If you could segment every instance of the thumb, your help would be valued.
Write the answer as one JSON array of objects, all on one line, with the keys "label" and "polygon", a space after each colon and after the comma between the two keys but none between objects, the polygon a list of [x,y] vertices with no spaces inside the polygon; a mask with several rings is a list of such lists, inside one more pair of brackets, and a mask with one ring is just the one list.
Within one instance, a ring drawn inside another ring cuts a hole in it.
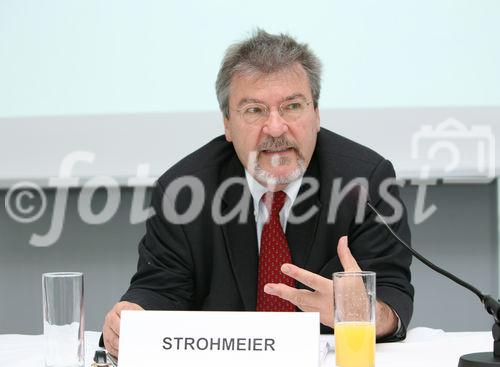
[{"label": "thumb", "polygon": [[344,271],[349,272],[361,271],[361,270],[351,252],[348,246],[348,236],[344,236],[339,239],[337,250],[338,255],[341,263],[344,269]]}]

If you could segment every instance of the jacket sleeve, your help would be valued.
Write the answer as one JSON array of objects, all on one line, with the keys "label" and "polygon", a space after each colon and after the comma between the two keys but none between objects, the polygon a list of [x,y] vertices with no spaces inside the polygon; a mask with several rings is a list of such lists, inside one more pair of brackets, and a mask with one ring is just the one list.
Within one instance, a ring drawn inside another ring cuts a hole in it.
[{"label": "jacket sleeve", "polygon": [[[411,253],[402,246],[378,220],[377,216],[367,207],[364,219],[361,223],[352,222],[349,232],[349,246],[361,269],[376,272],[377,298],[391,307],[397,314],[401,322],[401,326],[395,334],[378,340],[379,342],[403,340],[406,336],[406,331],[413,312],[413,305],[414,289],[410,282],[411,280],[410,268],[412,257]],[[406,210],[399,196],[399,188],[394,182],[395,173],[392,164],[386,160],[382,160],[374,169],[369,179],[369,199],[372,205],[386,218],[390,218],[391,228],[404,240],[410,245],[411,238]],[[384,182],[391,184],[381,190],[384,186]]]},{"label": "jacket sleeve", "polygon": [[152,310],[187,310],[192,308],[194,287],[193,274],[192,270],[193,264],[189,244],[182,225],[170,223],[165,216],[165,210],[173,209],[173,204],[166,195],[163,187],[158,181],[154,188],[151,202],[155,213],[146,223],[146,233],[139,245],[139,257],[136,274],[132,278],[129,288],[126,293],[122,296],[121,300],[136,303],[145,309]]}]

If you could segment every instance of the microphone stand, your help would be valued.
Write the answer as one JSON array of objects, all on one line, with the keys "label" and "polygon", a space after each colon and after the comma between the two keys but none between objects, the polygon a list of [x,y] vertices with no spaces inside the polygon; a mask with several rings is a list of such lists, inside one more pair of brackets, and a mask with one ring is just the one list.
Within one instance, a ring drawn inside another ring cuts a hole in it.
[{"label": "microphone stand", "polygon": [[376,215],[396,240],[412,253],[412,255],[433,270],[448,278],[458,284],[474,293],[478,297],[488,313],[493,316],[494,322],[492,330],[493,340],[493,352],[474,353],[461,356],[459,362],[458,367],[500,367],[500,301],[495,299],[489,295],[485,295],[475,287],[429,261],[421,255],[410,246],[395,233],[376,208],[367,200],[367,205]]}]

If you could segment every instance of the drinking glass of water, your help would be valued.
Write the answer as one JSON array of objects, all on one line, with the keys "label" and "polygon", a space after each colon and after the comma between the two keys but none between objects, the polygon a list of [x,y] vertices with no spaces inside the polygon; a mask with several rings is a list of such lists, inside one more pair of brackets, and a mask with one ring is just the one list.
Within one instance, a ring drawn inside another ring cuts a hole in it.
[{"label": "drinking glass of water", "polygon": [[45,367],[84,367],[84,310],[83,306],[84,296],[84,282],[82,273],[72,272],[61,272],[59,273],[44,273],[42,277],[43,311],[43,324],[45,344]]}]

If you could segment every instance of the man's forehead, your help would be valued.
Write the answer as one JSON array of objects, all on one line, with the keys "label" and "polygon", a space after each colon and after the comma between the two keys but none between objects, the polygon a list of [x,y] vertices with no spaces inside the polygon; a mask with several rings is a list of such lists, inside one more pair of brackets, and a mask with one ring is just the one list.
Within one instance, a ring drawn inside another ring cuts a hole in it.
[{"label": "man's forehead", "polygon": [[261,72],[252,70],[247,72],[237,72],[233,75],[232,82],[238,82],[240,81],[246,84],[263,84],[277,82],[285,83],[302,82],[308,82],[307,74],[301,64],[296,63],[291,66],[272,72]]},{"label": "man's forehead", "polygon": [[310,87],[307,75],[301,65],[298,64],[273,73],[254,73],[250,74],[240,73],[233,76],[231,88],[231,96],[234,102],[238,104],[243,100],[253,100],[257,102],[264,102],[270,98],[277,101],[281,101],[298,97],[309,98],[310,94]]},{"label": "man's forehead", "polygon": [[[268,103],[264,100],[262,100],[258,98],[250,97],[243,97],[236,102],[238,103],[237,107],[240,107],[246,104],[251,103]],[[281,102],[290,101],[298,99],[306,99],[306,97],[303,93],[297,92],[299,93],[294,93],[280,98],[279,101]]]}]

